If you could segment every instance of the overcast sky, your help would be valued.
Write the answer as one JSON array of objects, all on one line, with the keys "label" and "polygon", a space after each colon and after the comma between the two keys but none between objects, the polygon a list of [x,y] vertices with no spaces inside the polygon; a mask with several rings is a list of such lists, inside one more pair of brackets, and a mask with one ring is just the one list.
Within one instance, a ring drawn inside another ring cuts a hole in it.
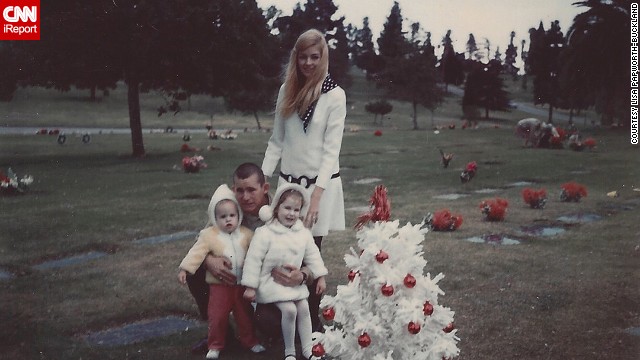
[{"label": "overcast sky", "polygon": [[[529,38],[528,31],[531,27],[537,28],[541,20],[546,31],[553,20],[559,20],[562,31],[566,34],[576,15],[589,9],[572,5],[576,0],[397,0],[400,5],[401,13],[404,18],[403,24],[407,29],[412,22],[419,22],[425,31],[431,32],[433,45],[437,46],[450,28],[456,52],[464,52],[469,35],[473,33],[478,47],[483,49],[486,37],[490,40],[492,57],[497,45],[503,55],[509,40],[510,31],[516,31],[514,45],[518,47],[518,55],[520,54],[521,40],[526,40],[525,48],[528,49]],[[394,0],[332,0],[338,8],[337,15],[346,17],[346,23],[350,23],[359,28],[362,28],[362,19],[367,15],[375,39],[379,35],[394,3]],[[298,0],[257,0],[258,5],[264,9],[273,4],[286,15],[291,13]]]}]

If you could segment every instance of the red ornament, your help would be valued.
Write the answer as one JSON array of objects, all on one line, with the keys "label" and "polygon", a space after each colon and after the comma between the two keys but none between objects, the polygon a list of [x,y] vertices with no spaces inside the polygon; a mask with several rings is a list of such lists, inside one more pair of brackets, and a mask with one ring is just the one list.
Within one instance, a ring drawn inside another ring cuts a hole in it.
[{"label": "red ornament", "polygon": [[393,295],[394,291],[394,289],[392,285],[391,285],[386,284],[382,286],[381,291],[384,296],[389,296]]},{"label": "red ornament", "polygon": [[404,279],[404,285],[408,288],[413,288],[416,284],[416,279],[411,274],[407,274]]},{"label": "red ornament", "polygon": [[432,314],[434,310],[433,305],[431,305],[429,301],[426,301],[423,306],[423,311],[424,315],[428,316],[432,315]]},{"label": "red ornament", "polygon": [[358,344],[362,347],[368,347],[371,343],[371,339],[369,335],[366,332],[364,333],[358,337]]},{"label": "red ornament", "polygon": [[382,250],[380,250],[376,257],[377,262],[382,263],[389,258],[388,254]]},{"label": "red ornament", "polygon": [[408,325],[408,331],[412,334],[416,334],[420,332],[421,328],[420,324],[415,322],[410,322]]},{"label": "red ornament", "polygon": [[348,277],[349,281],[353,281],[358,273],[357,271],[350,270],[349,275],[348,273]]},{"label": "red ornament", "polygon": [[312,350],[312,354],[317,357],[321,357],[325,354],[325,350],[322,344],[320,343],[313,345]]},{"label": "red ornament", "polygon": [[333,307],[331,307],[324,309],[322,312],[322,314],[325,320],[330,321],[331,321],[334,319],[335,315],[335,311]]},{"label": "red ornament", "polygon": [[455,327],[453,323],[449,323],[443,330],[445,333],[449,333],[455,329]]}]

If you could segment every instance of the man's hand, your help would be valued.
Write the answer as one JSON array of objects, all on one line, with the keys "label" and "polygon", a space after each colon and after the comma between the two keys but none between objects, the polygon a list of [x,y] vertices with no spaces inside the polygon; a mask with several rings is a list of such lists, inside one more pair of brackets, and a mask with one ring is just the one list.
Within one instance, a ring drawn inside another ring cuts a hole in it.
[{"label": "man's hand", "polygon": [[204,261],[204,265],[207,271],[208,271],[215,277],[227,285],[234,285],[237,283],[237,279],[235,275],[231,272],[232,266],[231,260],[224,256],[215,256],[208,254]]},{"label": "man's hand", "polygon": [[256,290],[252,288],[246,288],[243,294],[243,298],[247,300],[252,302],[255,301],[256,297]]},{"label": "man's hand", "polygon": [[178,279],[181,284],[185,285],[186,283],[187,272],[186,271],[181,269],[178,275]]},{"label": "man's hand", "polygon": [[304,278],[301,270],[297,267],[292,265],[287,264],[282,266],[273,268],[271,274],[275,282],[281,285],[289,287],[300,286]]}]

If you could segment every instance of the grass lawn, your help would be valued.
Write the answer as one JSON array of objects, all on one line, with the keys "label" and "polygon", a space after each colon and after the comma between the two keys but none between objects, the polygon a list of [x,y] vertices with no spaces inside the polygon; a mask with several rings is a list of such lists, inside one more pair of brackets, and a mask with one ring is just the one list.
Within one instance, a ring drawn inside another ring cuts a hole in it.
[{"label": "grass lawn", "polygon": [[[409,105],[397,103],[380,137],[373,136],[373,117],[361,111],[367,100],[366,84],[356,83],[347,125],[362,130],[345,132],[341,162],[347,209],[366,206],[375,184],[359,184],[355,181],[377,178],[387,187],[392,204],[392,218],[419,223],[427,213],[446,208],[463,216],[464,224],[456,232],[428,232],[424,244],[428,272],[446,274],[440,285],[446,293],[439,302],[455,310],[462,359],[636,359],[640,351],[640,338],[626,330],[640,327],[640,231],[637,214],[640,205],[638,156],[640,149],[629,145],[627,132],[589,128],[581,129],[599,142],[595,151],[524,149],[511,128],[520,113],[501,113],[477,130],[410,131]],[[269,133],[242,133],[235,141],[210,140],[203,134],[194,134],[190,145],[203,149],[212,144],[221,150],[201,152],[209,167],[198,174],[185,174],[180,170],[182,134],[144,134],[148,156],[142,160],[130,159],[130,138],[126,135],[95,135],[89,145],[72,136],[63,147],[56,144],[54,137],[31,135],[0,135],[0,170],[11,166],[19,175],[30,174],[36,179],[27,195],[0,198],[0,268],[16,277],[0,281],[0,354],[6,359],[202,359],[189,353],[190,346],[206,334],[206,326],[165,337],[126,346],[112,347],[89,346],[82,337],[89,332],[102,330],[140,320],[173,315],[196,319],[198,311],[188,292],[177,280],[177,265],[191,245],[192,239],[149,245],[134,243],[135,239],[200,229],[206,222],[205,211],[214,188],[228,180],[236,165],[245,161],[261,162]],[[347,282],[343,256],[356,243],[354,230],[332,233],[324,240],[323,255],[329,269],[328,294],[335,294],[336,286]],[[602,220],[568,226],[565,233],[549,237],[520,235],[518,229],[528,225],[558,226],[559,215],[598,214]],[[550,198],[544,210],[528,209],[521,200],[521,188],[507,185],[522,180],[547,189]],[[33,267],[43,261],[99,250],[109,255],[79,265],[40,271]],[[29,126],[61,126],[59,112],[70,107],[66,100],[54,100],[51,95],[24,100],[36,109],[52,108],[52,118]],[[485,222],[478,207],[479,201],[500,196],[510,202],[505,222]],[[590,193],[579,203],[559,202],[560,184],[571,180],[584,184]],[[464,239],[494,233],[520,238],[521,245],[500,246],[468,242]],[[459,123],[458,99],[451,99],[434,113],[436,124]],[[271,349],[266,357],[254,356],[232,344],[221,359],[280,359],[280,349]],[[471,182],[461,185],[458,175],[468,161],[478,162],[478,174]],[[438,148],[456,154],[449,168],[443,169],[439,163]],[[431,114],[422,110],[419,125],[430,129]],[[114,116],[119,111],[114,104],[105,108],[103,116]],[[454,201],[434,197],[445,194],[468,195]],[[354,224],[359,211],[347,211],[347,224]],[[80,126],[81,110],[68,115]],[[619,198],[606,197],[607,191],[619,190]],[[206,117],[193,121],[193,127],[202,127]],[[243,124],[253,127],[253,117],[246,117]],[[100,117],[96,115],[95,126],[104,126]],[[154,116],[151,106],[144,124]]]}]

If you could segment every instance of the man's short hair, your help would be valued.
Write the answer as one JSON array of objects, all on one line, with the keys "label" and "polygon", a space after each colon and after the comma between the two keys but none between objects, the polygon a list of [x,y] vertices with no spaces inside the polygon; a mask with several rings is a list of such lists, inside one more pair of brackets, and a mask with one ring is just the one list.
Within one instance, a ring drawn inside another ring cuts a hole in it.
[{"label": "man's short hair", "polygon": [[242,164],[237,167],[233,174],[234,183],[236,178],[241,180],[246,179],[254,175],[254,174],[258,176],[258,180],[260,185],[265,184],[266,180],[263,172],[261,168],[254,163],[248,162]]}]

